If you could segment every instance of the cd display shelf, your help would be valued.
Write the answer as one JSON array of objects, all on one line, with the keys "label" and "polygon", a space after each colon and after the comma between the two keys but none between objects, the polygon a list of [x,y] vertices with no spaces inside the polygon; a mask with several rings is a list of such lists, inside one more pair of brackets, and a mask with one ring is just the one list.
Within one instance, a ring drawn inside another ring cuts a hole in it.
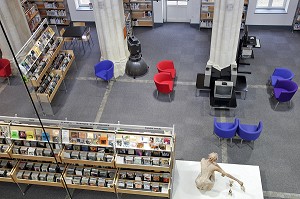
[{"label": "cd display shelf", "polygon": [[[214,0],[201,0],[200,15],[200,24],[199,28],[212,28],[213,24],[214,10]],[[244,6],[242,15],[241,28],[242,29],[244,28],[246,20],[248,8],[248,4],[249,0],[244,0]]]},{"label": "cd display shelf", "polygon": [[295,15],[293,22],[293,28],[294,32],[296,29],[296,31],[298,30],[299,32],[300,28],[300,2],[299,0]]},{"label": "cd display shelf", "polygon": [[62,50],[63,45],[64,41],[62,37],[57,37],[53,29],[49,25],[41,34],[27,54],[21,61],[20,67],[26,79],[30,80],[28,85],[31,89],[31,95],[36,103],[41,107],[43,113],[47,115],[54,115],[52,110],[51,103],[59,88],[63,83],[66,91],[66,87],[64,81],[66,74],[70,68],[75,59],[74,52],[71,50]]},{"label": "cd display shelf", "polygon": [[41,22],[42,20],[38,9],[36,5],[37,4],[32,4],[30,3],[26,0],[22,0],[21,3],[21,5],[25,14],[25,15],[30,31],[33,33]]},{"label": "cd display shelf", "polygon": [[153,18],[153,4],[152,0],[123,0],[124,12],[126,16],[129,12],[131,16],[131,25],[134,26],[148,26],[153,27],[154,23]]},{"label": "cd display shelf", "polygon": [[[2,146],[6,145],[5,149],[0,148],[0,161],[9,159],[16,162],[4,179],[0,174],[0,181],[12,182],[24,184],[37,184],[47,186],[65,187],[79,189],[102,191],[108,192],[154,196],[171,198],[172,188],[172,181],[175,152],[175,138],[174,127],[166,127],[144,126],[135,125],[81,122],[75,121],[42,119],[45,129],[44,133],[36,118],[32,118],[10,117],[0,116],[0,140]],[[60,165],[60,171],[55,170],[55,157]],[[62,183],[61,175],[65,177],[66,185]],[[53,153],[49,146],[49,142],[54,150]]]}]

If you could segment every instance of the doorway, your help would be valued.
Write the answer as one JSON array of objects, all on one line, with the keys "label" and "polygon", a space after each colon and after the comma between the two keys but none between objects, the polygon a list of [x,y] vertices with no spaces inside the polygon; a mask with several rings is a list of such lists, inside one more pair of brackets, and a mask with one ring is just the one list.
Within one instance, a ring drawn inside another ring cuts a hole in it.
[{"label": "doorway", "polygon": [[166,13],[166,22],[190,22],[190,20],[188,12],[188,6],[189,0],[167,0],[165,1]]}]

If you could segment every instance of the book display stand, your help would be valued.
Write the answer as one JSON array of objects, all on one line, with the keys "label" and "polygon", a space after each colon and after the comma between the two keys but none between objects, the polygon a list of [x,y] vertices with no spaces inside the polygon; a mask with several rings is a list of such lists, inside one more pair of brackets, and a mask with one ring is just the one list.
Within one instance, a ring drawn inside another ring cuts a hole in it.
[{"label": "book display stand", "polygon": [[21,3],[21,5],[25,14],[25,15],[30,31],[33,33],[41,22],[42,20],[38,9],[36,4],[32,4],[26,0],[22,0]]},{"label": "book display stand", "polygon": [[[23,74],[23,78],[27,78],[28,82],[27,84],[31,91],[31,95],[36,104],[40,107],[42,113],[48,115],[54,115],[52,110],[51,103],[61,84],[63,84],[66,92],[66,87],[64,81],[66,74],[75,60],[74,52],[71,50],[62,50],[63,45],[64,41],[62,37],[57,37],[55,32],[51,26],[45,26],[47,22],[45,19],[38,29],[36,35],[40,35],[37,38],[31,37],[25,45],[27,47],[32,46],[30,49],[22,48],[20,52],[17,55],[20,65],[21,70]],[[33,42],[33,46],[29,45]]]},{"label": "book display stand", "polygon": [[[38,119],[30,118],[10,117],[0,116],[0,140],[0,181],[49,186],[64,187],[108,192],[155,196],[170,198],[172,193],[172,181],[175,153],[175,138],[174,127],[163,127],[117,124],[97,123],[41,119],[44,125],[45,133],[41,126],[37,125]],[[55,163],[57,160],[59,167]],[[18,186],[23,193],[22,189]]]}]

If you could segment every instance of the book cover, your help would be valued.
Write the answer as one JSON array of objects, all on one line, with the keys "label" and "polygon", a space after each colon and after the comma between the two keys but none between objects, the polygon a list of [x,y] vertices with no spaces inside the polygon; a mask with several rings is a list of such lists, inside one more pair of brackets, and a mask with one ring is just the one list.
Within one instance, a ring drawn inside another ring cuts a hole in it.
[{"label": "book cover", "polygon": [[42,135],[42,141],[47,141],[47,137],[50,142],[50,134],[47,132],[43,132]]},{"label": "book cover", "polygon": [[24,131],[19,131],[19,138],[22,139],[26,139],[26,132]]},{"label": "book cover", "polygon": [[8,137],[8,134],[9,130],[8,126],[0,126],[0,137],[5,137],[3,138]]},{"label": "book cover", "polygon": [[42,129],[35,129],[35,134],[36,140],[37,140],[41,141],[42,139]]},{"label": "book cover", "polygon": [[34,132],[32,131],[26,131],[26,140],[35,140]]},{"label": "book cover", "polygon": [[85,143],[86,141],[86,133],[84,132],[79,132],[79,135],[80,143]]},{"label": "book cover", "polygon": [[65,129],[62,129],[62,143],[69,143],[70,139],[69,134],[69,130]]},{"label": "book cover", "polygon": [[60,131],[58,130],[53,130],[52,135],[52,141],[58,143],[60,139],[60,135],[59,137],[60,134]]},{"label": "book cover", "polygon": [[104,146],[108,145],[108,139],[107,134],[103,134],[100,136],[99,143],[101,145],[106,145]]},{"label": "book cover", "polygon": [[113,146],[114,146],[115,135],[113,134],[108,134],[108,145]]},{"label": "book cover", "polygon": [[86,144],[91,144],[93,142],[94,134],[90,132],[89,131],[86,135],[86,142],[85,140]]},{"label": "book cover", "polygon": [[79,132],[74,132],[74,131],[70,133],[71,137],[70,142],[75,143],[77,143],[79,140]]},{"label": "book cover", "polygon": [[17,130],[11,130],[11,138],[14,139],[19,139],[19,131]]}]

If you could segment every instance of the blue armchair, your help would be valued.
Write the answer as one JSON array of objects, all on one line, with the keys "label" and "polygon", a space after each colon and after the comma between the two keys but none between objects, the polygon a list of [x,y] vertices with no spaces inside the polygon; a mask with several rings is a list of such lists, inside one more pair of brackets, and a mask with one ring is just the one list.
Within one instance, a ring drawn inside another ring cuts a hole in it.
[{"label": "blue armchair", "polygon": [[274,96],[278,102],[277,103],[274,109],[275,110],[279,103],[282,102],[289,102],[289,108],[291,104],[291,100],[294,95],[297,91],[298,90],[298,86],[295,82],[288,80],[284,80],[278,79],[278,80],[273,89]]},{"label": "blue armchair", "polygon": [[286,68],[275,68],[274,72],[273,73],[270,78],[270,84],[274,87],[278,79],[283,79],[292,80],[294,76],[294,73],[290,70]]},{"label": "blue armchair", "polygon": [[94,67],[96,79],[97,81],[97,78],[100,78],[106,81],[110,81],[114,76],[114,63],[112,61],[108,60],[105,60],[101,61],[97,64]]},{"label": "blue armchair", "polygon": [[[259,137],[261,133],[263,128],[263,124],[261,120],[258,125],[247,124],[243,124],[239,123],[239,125],[237,133],[241,139],[241,145],[243,141],[244,140],[249,141],[253,141],[254,144],[254,141]],[[252,146],[251,148],[253,149]]]},{"label": "blue armchair", "polygon": [[214,131],[215,135],[219,138],[219,143],[222,138],[227,138],[231,139],[231,143],[232,143],[232,139],[235,135],[239,124],[239,120],[236,118],[233,123],[231,123],[223,122],[225,123],[219,122],[218,123],[216,118],[214,118]]}]

